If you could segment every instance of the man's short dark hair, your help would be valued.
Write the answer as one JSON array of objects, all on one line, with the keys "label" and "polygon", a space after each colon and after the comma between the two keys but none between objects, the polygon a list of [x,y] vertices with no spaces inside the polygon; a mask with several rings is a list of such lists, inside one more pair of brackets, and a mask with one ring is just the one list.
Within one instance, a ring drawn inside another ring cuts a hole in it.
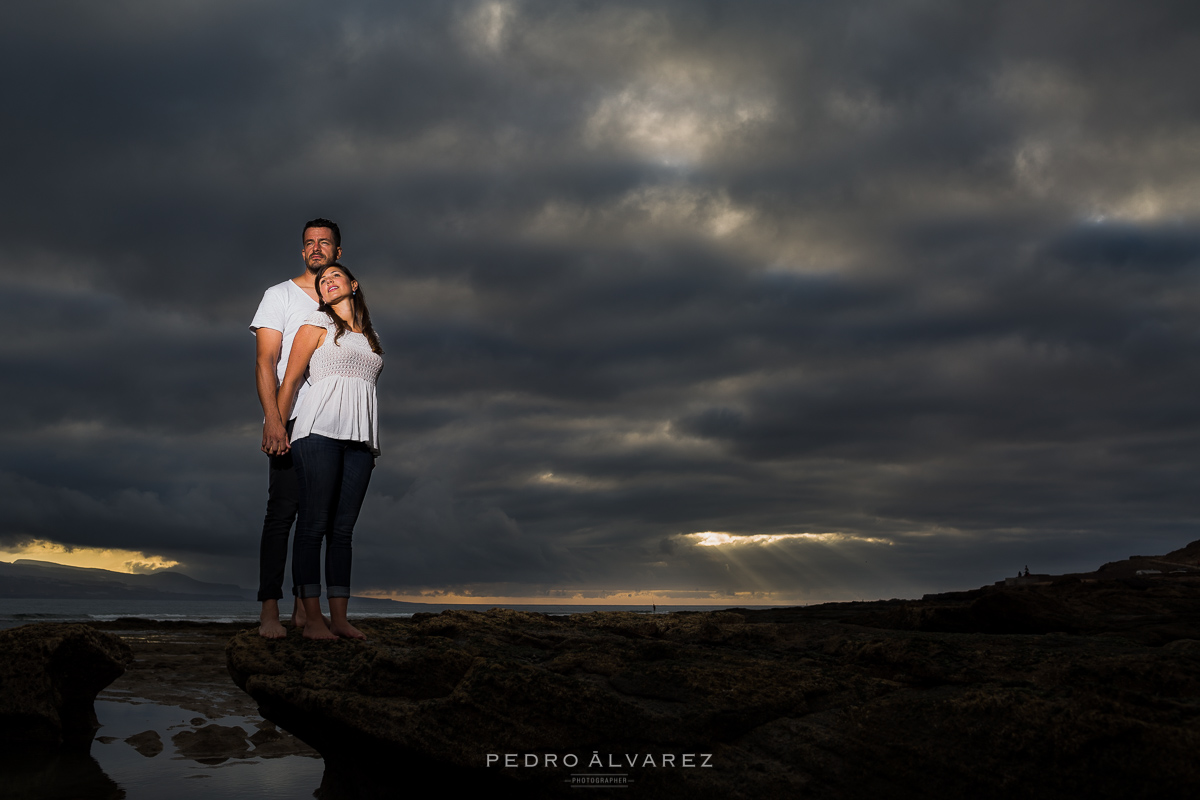
[{"label": "man's short dark hair", "polygon": [[304,233],[311,228],[327,228],[332,230],[335,248],[340,248],[340,230],[337,224],[330,220],[322,218],[316,218],[305,223],[302,232],[302,243],[304,238]]}]

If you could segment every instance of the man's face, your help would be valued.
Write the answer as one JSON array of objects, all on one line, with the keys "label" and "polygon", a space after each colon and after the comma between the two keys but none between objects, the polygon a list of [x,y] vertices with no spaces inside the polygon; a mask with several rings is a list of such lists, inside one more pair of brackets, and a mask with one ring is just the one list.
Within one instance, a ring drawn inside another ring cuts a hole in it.
[{"label": "man's face", "polygon": [[322,267],[339,259],[341,255],[341,248],[335,246],[333,230],[323,227],[305,229],[303,238],[302,256],[307,269],[314,273]]}]

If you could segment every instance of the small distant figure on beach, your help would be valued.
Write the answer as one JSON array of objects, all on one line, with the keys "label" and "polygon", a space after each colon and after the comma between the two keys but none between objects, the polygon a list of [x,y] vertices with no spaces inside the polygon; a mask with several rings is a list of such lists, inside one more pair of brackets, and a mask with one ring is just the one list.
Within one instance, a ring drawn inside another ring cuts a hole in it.
[{"label": "small distant figure on beach", "polygon": [[[378,455],[378,408],[376,383],[383,366],[383,349],[374,329],[361,286],[347,267],[336,261],[316,271],[315,284],[319,300],[319,309],[305,319],[295,337],[278,395],[278,418],[294,420],[289,444],[299,485],[299,508],[292,562],[293,584],[305,610],[304,636],[310,639],[365,638],[364,634],[347,621],[352,555],[352,535]],[[325,582],[330,617],[328,625],[320,613],[322,540],[325,545]],[[301,384],[308,384],[308,391],[297,401]]]},{"label": "small distant figure on beach", "polygon": [[[257,600],[262,603],[259,634],[268,638],[282,638],[287,634],[280,621],[279,603],[286,566],[289,536],[299,508],[299,489],[289,443],[295,417],[280,417],[277,396],[296,334],[307,317],[318,309],[319,298],[314,282],[317,271],[341,258],[341,237],[338,225],[328,219],[318,218],[305,222],[302,231],[302,257],[305,269],[300,275],[267,289],[249,327],[256,338],[256,386],[264,417],[261,451],[269,457],[268,497],[260,544],[260,579]],[[302,628],[306,622],[306,610],[296,596],[291,617],[292,624]],[[303,398],[308,387],[301,385],[299,399]]]}]

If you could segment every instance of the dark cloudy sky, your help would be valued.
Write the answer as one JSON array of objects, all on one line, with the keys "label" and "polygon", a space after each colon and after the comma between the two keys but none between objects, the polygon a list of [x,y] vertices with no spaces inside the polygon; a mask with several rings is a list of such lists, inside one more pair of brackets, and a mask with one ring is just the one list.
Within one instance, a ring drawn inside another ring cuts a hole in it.
[{"label": "dark cloudy sky", "polygon": [[2,166],[8,332],[0,342],[4,378],[0,550],[33,540],[158,554],[200,578],[254,585],[266,478],[248,324],[264,288],[300,272],[300,223],[317,215],[341,222],[345,260],[360,276],[388,354],[380,388],[383,451],[356,536],[355,589],[519,597],[666,597],[763,602],[910,596],[997,580],[1028,564],[1035,572],[1086,569],[1129,554],[1163,552],[1200,537],[1200,363],[1200,7],[1193,2],[888,0],[884,2],[398,2],[51,0],[7,8],[0,41],[5,87]]}]

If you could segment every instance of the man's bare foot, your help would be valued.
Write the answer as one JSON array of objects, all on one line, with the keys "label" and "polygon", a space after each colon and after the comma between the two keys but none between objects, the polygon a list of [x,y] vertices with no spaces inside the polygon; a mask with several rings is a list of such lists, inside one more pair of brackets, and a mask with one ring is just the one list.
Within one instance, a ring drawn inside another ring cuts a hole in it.
[{"label": "man's bare foot", "polygon": [[272,639],[279,639],[286,638],[286,630],[278,619],[274,620],[260,621],[259,635],[265,638]]},{"label": "man's bare foot", "polygon": [[305,625],[303,633],[304,638],[315,640],[331,640],[336,641],[339,637],[334,634],[326,625],[322,616],[319,621],[315,620],[311,623]]},{"label": "man's bare foot", "polygon": [[329,628],[332,633],[340,637],[356,639],[366,639],[366,636],[347,621],[334,621]]},{"label": "man's bare foot", "polygon": [[277,601],[273,600],[268,600],[263,602],[260,618],[259,636],[270,639],[280,639],[286,637],[286,631],[280,622]]}]

